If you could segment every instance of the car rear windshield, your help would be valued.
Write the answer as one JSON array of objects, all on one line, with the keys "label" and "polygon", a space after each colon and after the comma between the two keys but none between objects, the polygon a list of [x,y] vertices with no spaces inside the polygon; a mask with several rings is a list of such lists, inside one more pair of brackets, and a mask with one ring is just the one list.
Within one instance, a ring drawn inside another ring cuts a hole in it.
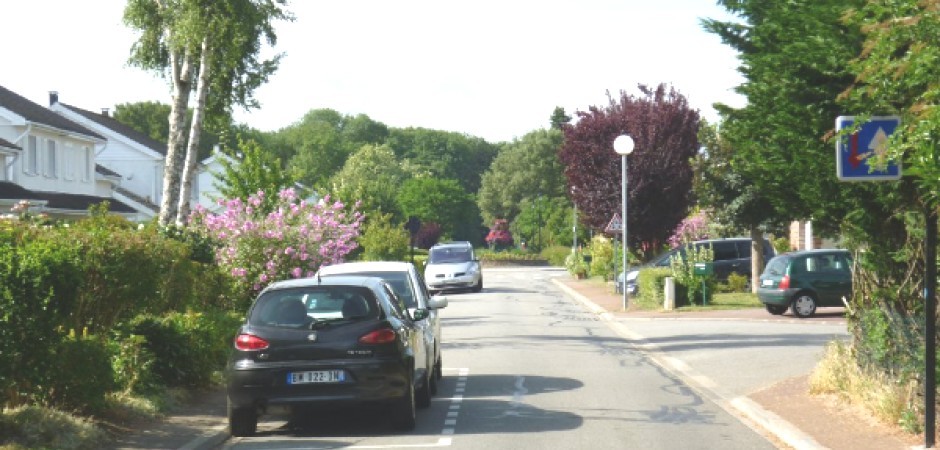
[{"label": "car rear windshield", "polygon": [[429,254],[428,262],[433,264],[446,263],[458,263],[471,261],[472,251],[468,248],[448,248],[444,248],[432,249]]},{"label": "car rear windshield", "polygon": [[779,256],[770,260],[767,265],[764,272],[765,275],[781,276],[786,274],[787,267],[790,261],[790,258],[785,256]]},{"label": "car rear windshield", "polygon": [[256,325],[292,328],[308,328],[315,323],[324,321],[349,322],[376,318],[378,314],[375,296],[370,289],[359,286],[316,286],[311,287],[277,290],[266,292],[259,297],[251,311],[249,322]]}]

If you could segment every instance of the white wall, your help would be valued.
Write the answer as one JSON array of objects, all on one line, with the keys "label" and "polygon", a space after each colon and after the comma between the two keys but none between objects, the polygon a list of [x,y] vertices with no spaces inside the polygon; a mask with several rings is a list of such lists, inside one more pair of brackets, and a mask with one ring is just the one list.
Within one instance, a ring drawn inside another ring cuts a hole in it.
[{"label": "white wall", "polygon": [[[12,169],[12,181],[30,190],[95,195],[94,152],[94,141],[77,136],[66,135],[60,132],[34,126],[26,136],[22,134],[26,127],[12,127],[21,131],[12,136],[8,134],[1,136],[22,148],[21,156],[15,159]],[[0,129],[11,129],[8,127],[0,127]]]}]

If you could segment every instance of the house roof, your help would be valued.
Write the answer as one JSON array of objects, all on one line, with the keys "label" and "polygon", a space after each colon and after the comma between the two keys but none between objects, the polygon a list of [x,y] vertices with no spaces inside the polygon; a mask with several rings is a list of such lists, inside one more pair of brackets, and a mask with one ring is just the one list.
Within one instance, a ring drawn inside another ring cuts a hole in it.
[{"label": "house roof", "polygon": [[4,147],[12,149],[21,149],[20,147],[2,138],[0,138],[0,147]]},{"label": "house roof", "polygon": [[100,165],[96,164],[95,169],[96,173],[106,176],[116,177],[120,178],[122,177],[120,174]]},{"label": "house roof", "polygon": [[90,111],[63,103],[59,102],[60,105],[96,123],[128,138],[160,154],[165,156],[167,148],[166,144],[152,138],[146,134],[139,131],[105,114]]},{"label": "house roof", "polygon": [[16,184],[6,181],[0,181],[0,199],[27,200],[43,200],[47,202],[45,208],[80,211],[87,211],[90,206],[106,201],[109,201],[109,211],[117,213],[138,213],[135,209],[115,199],[89,195],[34,191],[26,189]]},{"label": "house roof", "polygon": [[53,111],[27,99],[1,86],[0,87],[0,106],[5,108],[31,122],[47,125],[58,129],[75,133],[87,136],[101,140],[106,140],[105,138],[86,128],[58,114]]}]

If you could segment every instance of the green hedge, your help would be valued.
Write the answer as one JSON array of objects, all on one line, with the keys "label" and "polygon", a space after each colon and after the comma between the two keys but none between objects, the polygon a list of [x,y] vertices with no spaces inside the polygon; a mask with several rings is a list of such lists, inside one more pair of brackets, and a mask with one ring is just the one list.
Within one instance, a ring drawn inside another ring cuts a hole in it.
[{"label": "green hedge", "polygon": [[[673,276],[672,270],[667,268],[646,268],[640,270],[638,275],[637,282],[639,290],[636,302],[644,309],[662,309],[664,302],[664,294],[665,278]],[[685,306],[689,305],[687,298],[687,288],[675,282],[675,295],[676,307]]]},{"label": "green hedge", "polygon": [[[151,228],[137,229],[121,219],[97,217],[68,225],[37,226],[27,221],[0,220],[0,387],[0,406],[42,403],[71,410],[93,411],[101,405],[103,393],[127,383],[120,371],[128,365],[114,363],[132,351],[125,339],[131,335],[108,335],[142,314],[161,320],[184,320],[180,318],[161,319],[176,311],[197,310],[216,310],[223,305],[230,285],[214,265],[193,261],[189,244],[161,235]],[[225,326],[231,334],[237,327],[237,321],[226,320],[222,326],[195,321],[190,325],[169,327],[178,334],[153,332],[147,342],[156,358],[148,368],[165,376],[159,380],[184,385],[199,385],[221,367],[218,345],[227,345],[226,339],[218,337]],[[174,346],[179,346],[191,352],[181,356]],[[204,342],[213,342],[214,349],[206,349]],[[202,328],[220,327],[211,333]]]}]

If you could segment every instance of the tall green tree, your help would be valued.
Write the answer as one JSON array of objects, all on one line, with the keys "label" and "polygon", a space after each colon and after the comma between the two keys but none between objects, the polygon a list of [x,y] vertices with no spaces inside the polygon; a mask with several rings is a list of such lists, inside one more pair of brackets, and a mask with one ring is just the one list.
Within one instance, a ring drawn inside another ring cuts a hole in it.
[{"label": "tall green tree", "polygon": [[[240,142],[237,152],[230,155],[219,155],[219,161],[223,168],[222,172],[216,175],[216,187],[224,199],[239,199],[245,201],[261,192],[271,195],[294,185],[294,179],[285,168],[280,159],[265,150],[255,141],[249,140]],[[263,199],[259,209],[263,212],[271,212],[279,200],[278,198],[268,197]]]},{"label": "tall green tree", "polygon": [[456,179],[467,192],[477,192],[480,188],[482,174],[490,165],[497,152],[497,147],[481,138],[469,136],[464,134],[419,128],[407,128],[403,129],[391,129],[387,142],[401,159],[407,160],[417,175]]},{"label": "tall green tree", "polygon": [[416,216],[423,222],[428,223],[432,222],[440,225],[444,235],[457,239],[468,240],[475,242],[480,242],[480,226],[479,211],[475,206],[474,197],[464,189],[457,180],[451,179],[427,178],[413,178],[404,182],[397,196],[398,203],[404,217]]},{"label": "tall green tree", "polygon": [[[179,223],[188,213],[191,184],[194,177],[202,128],[206,119],[229,115],[233,103],[247,108],[257,106],[251,94],[277,68],[280,55],[268,60],[259,59],[262,39],[272,46],[277,42],[272,22],[292,18],[283,8],[286,0],[219,0],[208,2],[197,0],[164,1],[129,0],[124,13],[125,23],[141,34],[132,48],[130,63],[149,70],[153,70],[168,78],[172,86],[172,96],[166,164],[159,222],[165,225],[175,218]],[[187,106],[194,91],[196,99],[187,141],[184,128]]]},{"label": "tall green tree", "polygon": [[355,116],[345,116],[333,109],[316,109],[307,112],[301,120],[278,131],[274,137],[274,145],[279,154],[287,159],[291,167],[299,173],[300,179],[304,184],[323,190],[329,190],[329,179],[340,170],[351,155],[365,145],[379,145],[384,143],[389,133],[387,126],[362,114]]},{"label": "tall green tree", "polygon": [[716,105],[723,118],[719,136],[732,150],[728,163],[748,188],[742,195],[761,198],[766,216],[762,218],[737,214],[742,229],[762,223],[786,223],[793,220],[813,220],[815,232],[832,235],[837,232],[848,199],[859,186],[849,187],[835,178],[834,144],[824,139],[832,129],[836,117],[845,112],[837,102],[838,94],[850,85],[854,77],[848,64],[860,51],[861,35],[858,27],[844,24],[841,17],[852,7],[862,4],[865,0],[799,0],[784,3],[755,0],[723,0],[718,2],[740,19],[729,21],[703,20],[703,26],[739,52],[740,71],[746,81],[735,89],[747,98],[747,105],[741,108]]},{"label": "tall green tree", "polygon": [[618,135],[629,134],[635,142],[635,149],[628,159],[628,215],[627,219],[629,246],[634,249],[658,249],[687,214],[692,202],[692,170],[690,161],[699,149],[696,133],[699,127],[699,113],[688,105],[686,98],[673,88],[662,84],[654,88],[640,85],[641,96],[633,96],[622,92],[618,98],[610,97],[606,107],[591,106],[587,112],[579,111],[577,124],[564,126],[564,144],[559,155],[582,222],[597,230],[603,230],[613,215],[621,210],[621,157],[614,152],[613,141]]},{"label": "tall green tree", "polygon": [[401,221],[403,217],[399,209],[396,198],[396,194],[406,178],[406,173],[391,148],[386,145],[366,145],[347,159],[342,169],[331,178],[332,190],[339,199],[348,204],[356,202],[361,202],[359,209],[363,211],[386,213],[393,220]]},{"label": "tall green tree", "polygon": [[494,219],[505,218],[511,222],[520,211],[525,201],[534,199],[540,195],[550,198],[566,198],[566,181],[558,155],[564,137],[560,130],[552,129],[531,131],[521,138],[504,145],[487,171],[483,174],[478,197],[478,205],[486,223],[493,223]]}]

